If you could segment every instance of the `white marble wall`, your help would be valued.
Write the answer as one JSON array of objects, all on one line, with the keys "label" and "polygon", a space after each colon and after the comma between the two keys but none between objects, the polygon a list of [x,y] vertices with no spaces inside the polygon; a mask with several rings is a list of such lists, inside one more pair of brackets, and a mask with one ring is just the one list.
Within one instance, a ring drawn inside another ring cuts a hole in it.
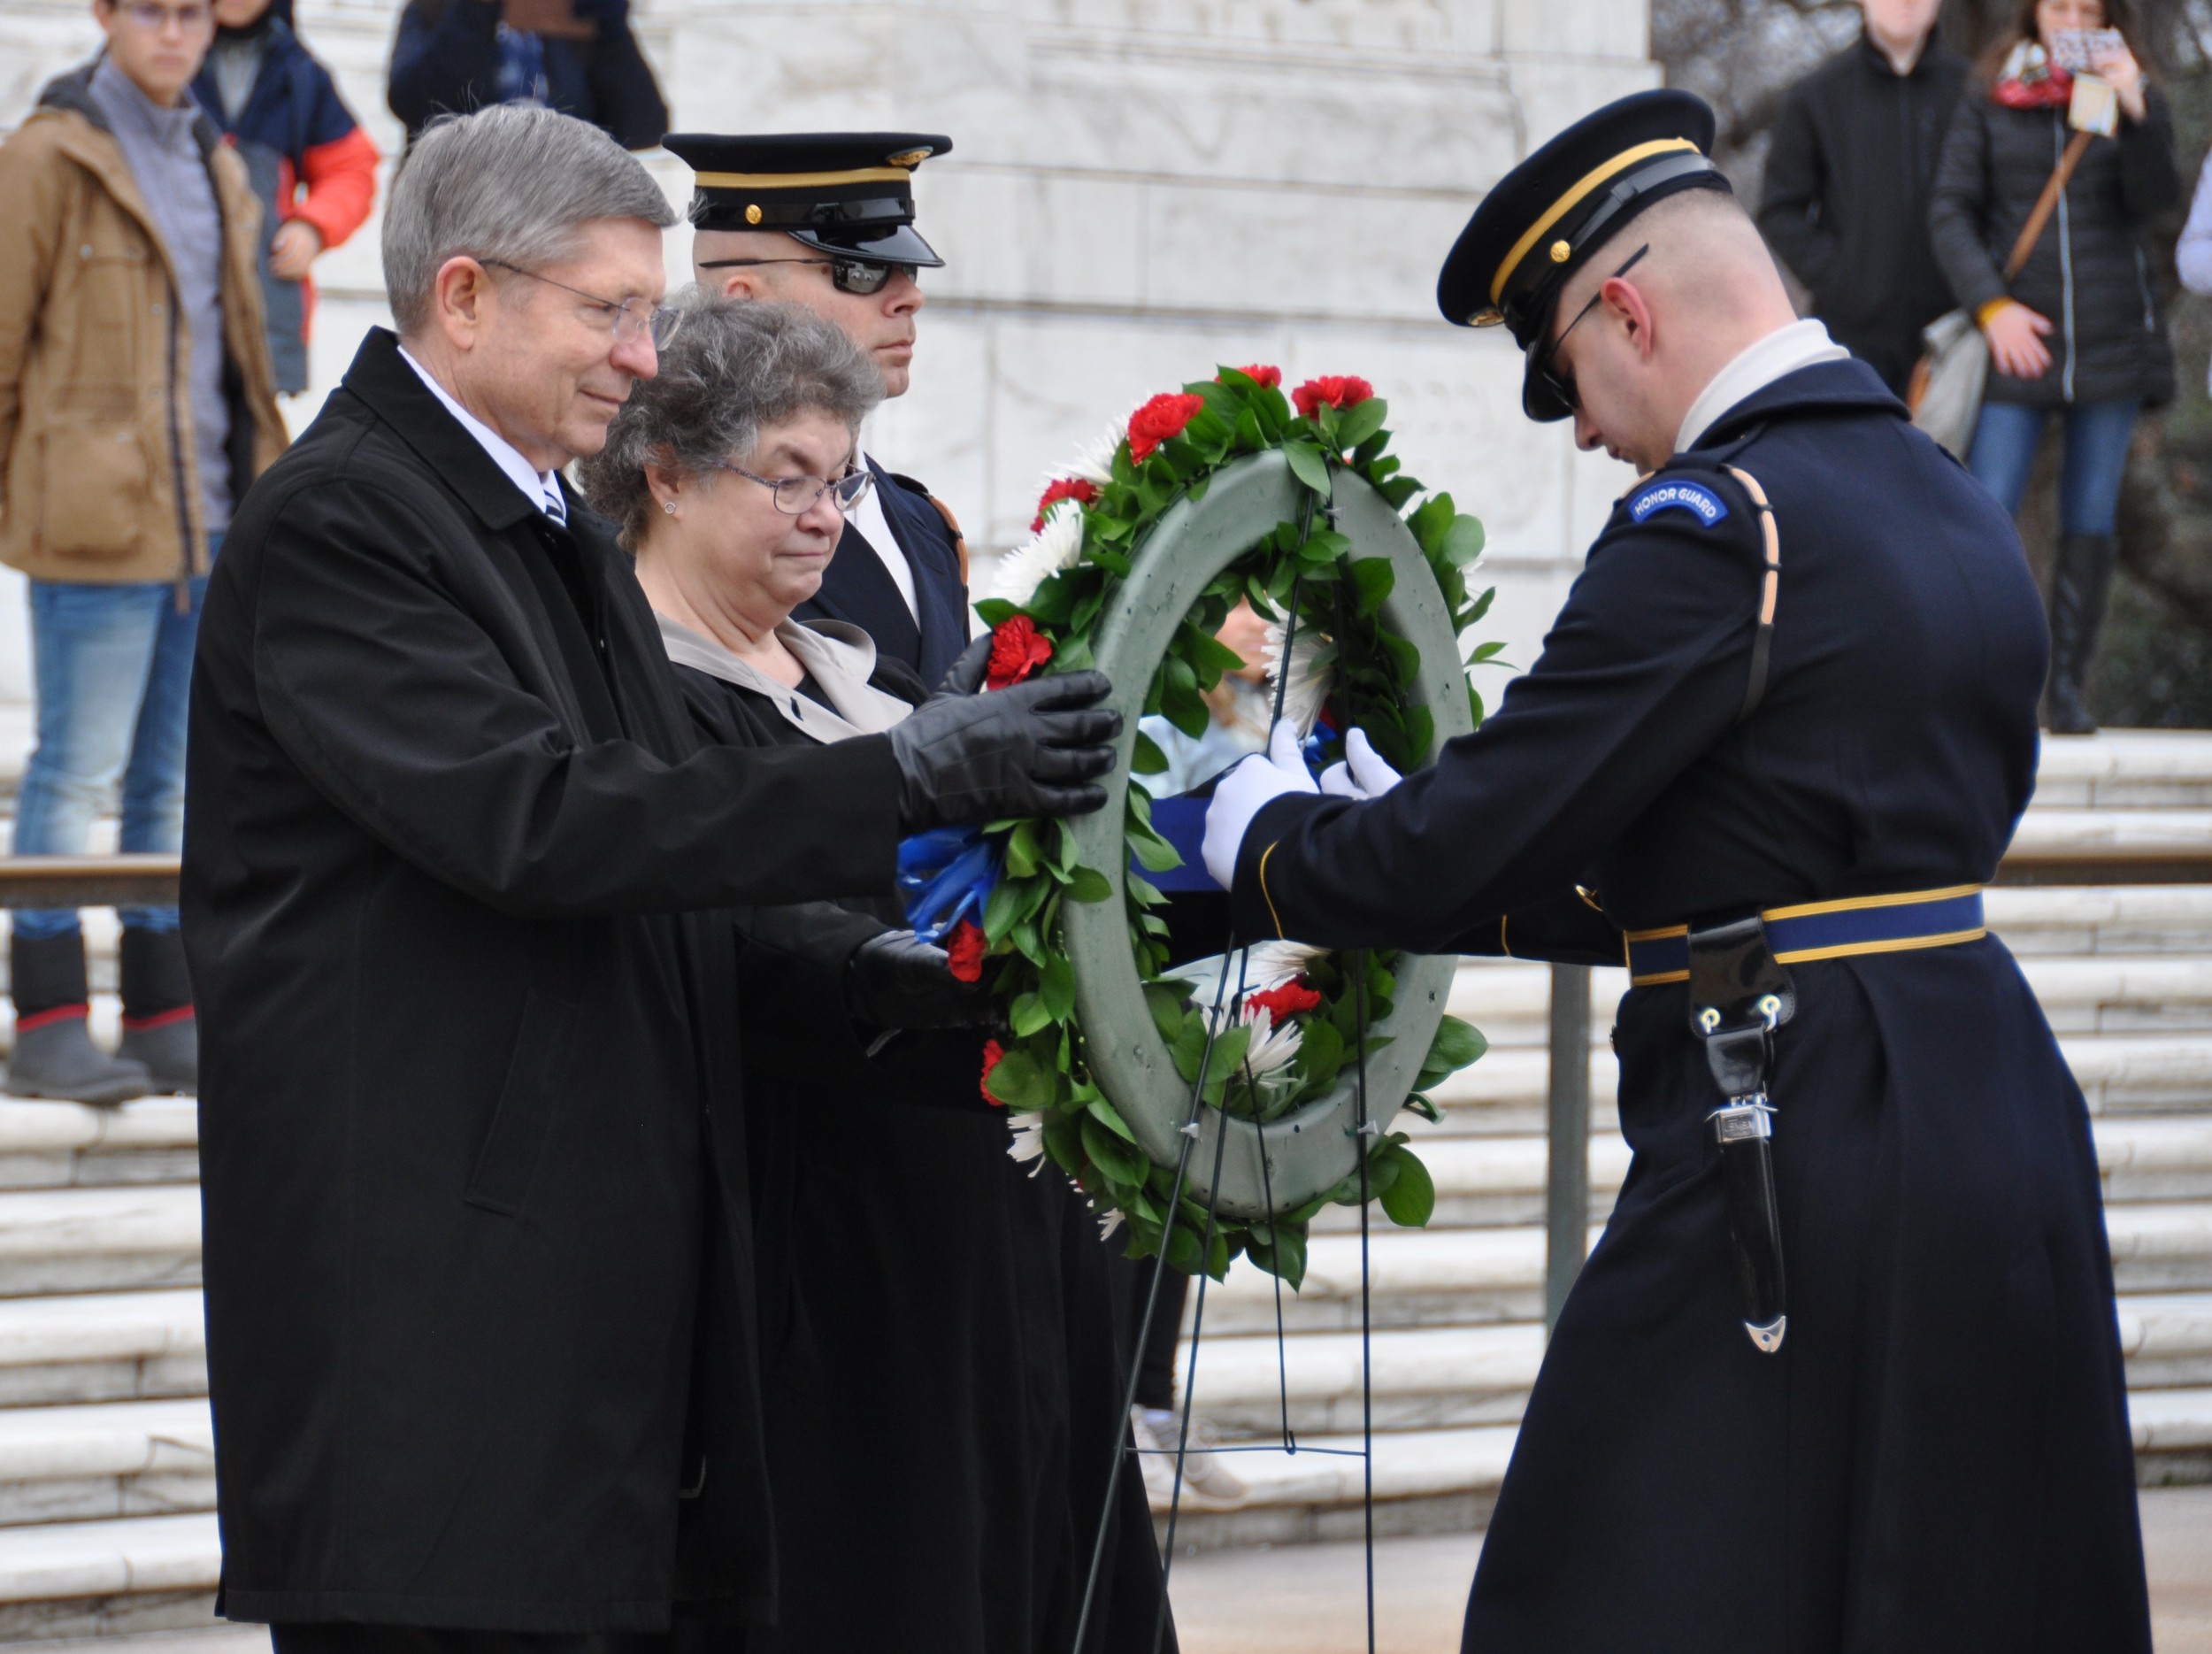
[{"label": "white marble wall", "polygon": [[[1563,428],[1530,427],[1518,413],[1519,358],[1505,338],[1445,327],[1432,303],[1436,267],[1480,193],[1529,148],[1599,102],[1653,83],[1643,0],[634,0],[641,32],[681,129],[889,128],[949,132],[957,150],[918,173],[919,224],[949,264],[927,280],[914,391],[878,415],[869,445],[897,468],[926,479],[960,513],[979,551],[1003,549],[1024,536],[1041,473],[1144,397],[1229,362],[1278,361],[1290,377],[1357,372],[1389,399],[1408,468],[1486,520],[1499,601],[1487,628],[1525,665],[1626,471],[1575,452]],[[298,0],[302,29],[388,155],[399,146],[381,81],[398,0]],[[0,0],[0,128],[19,120],[44,77],[88,54],[97,36],[80,0]],[[373,222],[322,260],[313,390],[291,412],[302,423],[342,370],[364,327],[384,319]],[[0,612],[0,699],[27,692],[20,618]],[[687,193],[687,171],[664,154],[649,158],[675,199]],[[670,239],[672,276],[687,270],[687,235]]]}]

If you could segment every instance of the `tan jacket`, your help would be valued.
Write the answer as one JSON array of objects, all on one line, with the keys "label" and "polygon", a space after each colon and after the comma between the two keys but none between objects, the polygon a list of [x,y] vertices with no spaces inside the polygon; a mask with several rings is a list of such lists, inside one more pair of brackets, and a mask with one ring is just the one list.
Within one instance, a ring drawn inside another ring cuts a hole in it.
[{"label": "tan jacket", "polygon": [[[0,148],[0,560],[37,579],[84,582],[160,581],[207,572],[208,555],[185,369],[191,348],[167,254],[117,141],[90,117],[85,71],[50,86],[38,109]],[[221,298],[227,354],[234,486],[238,494],[283,450],[287,439],[274,398],[257,270],[259,209],[239,158],[217,145],[208,158],[225,228]]]}]

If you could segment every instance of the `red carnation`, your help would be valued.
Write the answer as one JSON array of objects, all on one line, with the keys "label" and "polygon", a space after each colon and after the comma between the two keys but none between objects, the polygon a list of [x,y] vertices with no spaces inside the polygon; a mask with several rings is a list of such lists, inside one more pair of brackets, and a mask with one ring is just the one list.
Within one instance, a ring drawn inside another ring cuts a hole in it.
[{"label": "red carnation", "polygon": [[1281,371],[1279,367],[1269,365],[1247,365],[1237,370],[1263,388],[1279,388],[1281,381]]},{"label": "red carnation", "polygon": [[1001,1099],[993,1095],[988,1087],[989,1075],[1006,1054],[999,1041],[990,1040],[984,1046],[979,1089],[983,1100],[994,1106],[1002,1107],[1007,1106]]},{"label": "red carnation", "polygon": [[1154,397],[1131,416],[1128,432],[1132,462],[1141,465],[1164,441],[1179,435],[1203,407],[1203,398],[1193,393],[1164,393]]},{"label": "red carnation", "polygon": [[1052,480],[1041,497],[1032,527],[1032,533],[1042,531],[1047,515],[1054,505],[1064,500],[1072,499],[1086,506],[1094,503],[1099,498],[1098,488],[1087,480],[1078,477]]},{"label": "red carnation", "polygon": [[1273,1026],[1281,1027],[1294,1015],[1313,1011],[1322,1004],[1322,995],[1304,983],[1302,977],[1288,981],[1271,989],[1248,996],[1248,1005],[1268,1012]]},{"label": "red carnation", "polygon": [[974,982],[979,981],[986,948],[985,934],[972,921],[963,919],[953,928],[944,943],[949,961],[948,968],[953,978],[964,982]]},{"label": "red carnation", "polygon": [[1299,414],[1309,419],[1315,419],[1321,406],[1325,404],[1340,411],[1371,399],[1375,395],[1371,382],[1356,376],[1327,376],[1309,381],[1292,391],[1292,398]]},{"label": "red carnation", "polygon": [[992,648],[987,672],[986,688],[1001,689],[1023,681],[1052,658],[1054,650],[1051,642],[1040,634],[1033,620],[1026,615],[1018,613],[1008,618],[994,629]]}]

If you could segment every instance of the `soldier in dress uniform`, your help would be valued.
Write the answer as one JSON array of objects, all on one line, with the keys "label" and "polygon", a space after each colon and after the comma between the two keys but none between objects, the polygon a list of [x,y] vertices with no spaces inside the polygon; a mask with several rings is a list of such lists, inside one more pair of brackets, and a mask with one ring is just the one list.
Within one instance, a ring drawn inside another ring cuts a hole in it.
[{"label": "soldier in dress uniform", "polygon": [[[951,140],[934,134],[865,133],[758,135],[670,135],[663,143],[695,170],[694,272],[700,283],[725,296],[797,302],[837,324],[879,368],[887,398],[908,389],[922,295],[917,273],[944,263],[913,226],[912,173],[924,159],[950,151]],[[965,549],[955,515],[921,483],[863,455],[875,484],[849,519],[818,594],[793,618],[848,621],[868,631],[882,655],[899,659],[935,686],[969,641]]]},{"label": "soldier in dress uniform", "polygon": [[1443,268],[1439,302],[1454,324],[1503,323],[1526,352],[1524,408],[1647,473],[1617,504],[1534,665],[1481,728],[1401,782],[1362,748],[1317,791],[1291,742],[1246,761],[1218,787],[1204,847],[1243,938],[1630,964],[1614,1034],[1632,1173],[1556,1326],[1497,1504],[1465,1619],[1466,1650],[1781,1651],[2149,1649],[2148,1616],[2111,1276],[2085,1104],[2013,958],[1981,926],[1980,898],[2032,788],[2047,639],[2011,522],[1964,471],[1916,430],[1876,374],[1794,316],[1770,259],[1708,158],[1712,114],[1690,95],[1662,90],[1615,103],[1547,143],[1486,196]]}]

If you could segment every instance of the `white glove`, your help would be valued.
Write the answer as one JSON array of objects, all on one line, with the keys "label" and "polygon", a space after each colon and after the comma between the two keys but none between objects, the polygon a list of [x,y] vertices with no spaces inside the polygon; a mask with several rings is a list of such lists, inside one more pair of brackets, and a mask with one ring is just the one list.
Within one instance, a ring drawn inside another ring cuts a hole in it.
[{"label": "white glove", "polygon": [[1322,794],[1360,801],[1375,798],[1388,791],[1403,778],[1374,751],[1363,730],[1355,727],[1345,741],[1346,759],[1327,767],[1320,777],[1319,785]]},{"label": "white glove", "polygon": [[1298,732],[1287,720],[1275,726],[1267,752],[1248,757],[1221,776],[1206,813],[1202,854],[1208,871],[1224,889],[1231,888],[1242,841],[1254,817],[1271,800],[1288,794],[1317,794],[1318,790],[1303,760]]}]

